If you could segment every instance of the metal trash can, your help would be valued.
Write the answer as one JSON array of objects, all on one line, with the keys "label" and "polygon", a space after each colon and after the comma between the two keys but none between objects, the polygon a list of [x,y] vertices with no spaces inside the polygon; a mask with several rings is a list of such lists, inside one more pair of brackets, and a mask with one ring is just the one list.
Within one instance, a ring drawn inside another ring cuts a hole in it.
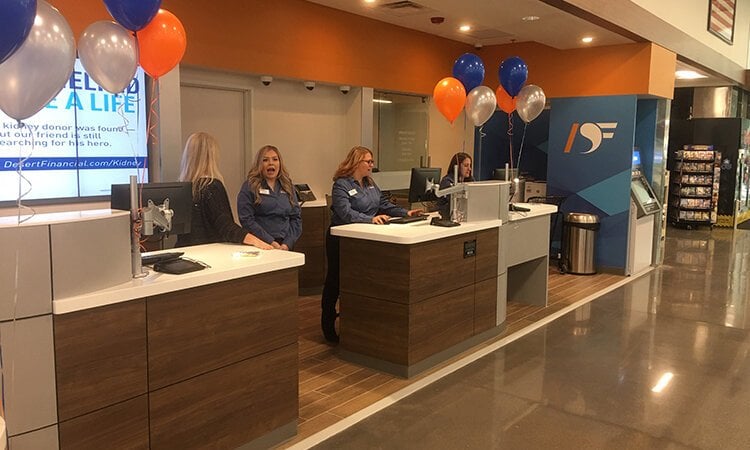
[{"label": "metal trash can", "polygon": [[564,221],[565,228],[564,235],[564,256],[565,266],[561,271],[575,274],[588,275],[596,273],[596,268],[594,262],[596,233],[600,227],[599,217],[594,214],[579,213],[573,212],[566,214]]}]

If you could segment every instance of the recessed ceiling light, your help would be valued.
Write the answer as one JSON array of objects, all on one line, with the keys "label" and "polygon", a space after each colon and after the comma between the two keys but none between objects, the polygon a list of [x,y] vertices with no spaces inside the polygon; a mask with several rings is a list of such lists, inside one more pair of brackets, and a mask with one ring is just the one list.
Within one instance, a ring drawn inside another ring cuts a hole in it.
[{"label": "recessed ceiling light", "polygon": [[675,78],[678,79],[695,79],[708,78],[707,76],[691,70],[679,70],[675,72]]},{"label": "recessed ceiling light", "polygon": [[585,37],[584,37],[580,40],[584,43],[591,43],[593,41],[593,37],[587,36]]},{"label": "recessed ceiling light", "polygon": [[364,3],[371,4],[376,2],[376,0],[364,0]]},{"label": "recessed ceiling light", "polygon": [[469,25],[461,25],[459,28],[459,30],[463,32],[467,32],[471,30],[471,26]]},{"label": "recessed ceiling light", "polygon": [[528,16],[526,16],[522,17],[522,20],[525,21],[535,21],[540,20],[540,16],[530,15]]}]

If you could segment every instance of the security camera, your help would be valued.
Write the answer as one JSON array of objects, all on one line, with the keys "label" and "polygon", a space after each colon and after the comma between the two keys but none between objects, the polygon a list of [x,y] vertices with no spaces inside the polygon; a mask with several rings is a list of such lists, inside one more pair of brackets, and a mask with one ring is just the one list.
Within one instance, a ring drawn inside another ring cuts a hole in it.
[{"label": "security camera", "polygon": [[264,86],[268,86],[272,83],[273,79],[273,77],[269,76],[261,76],[260,79],[262,83]]},{"label": "security camera", "polygon": [[351,88],[351,86],[347,85],[343,85],[339,87],[339,91],[340,90],[342,94],[347,94],[350,92]]},{"label": "security camera", "polygon": [[306,89],[310,91],[314,90],[316,85],[314,81],[306,81],[303,83]]}]

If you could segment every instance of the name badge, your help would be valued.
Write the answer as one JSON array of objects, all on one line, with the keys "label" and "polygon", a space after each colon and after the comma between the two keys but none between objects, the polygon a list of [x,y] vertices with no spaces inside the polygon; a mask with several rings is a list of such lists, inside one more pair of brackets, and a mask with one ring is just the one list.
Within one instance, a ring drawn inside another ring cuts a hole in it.
[{"label": "name badge", "polygon": [[352,189],[348,191],[348,194],[351,196],[355,196],[357,194],[357,190],[356,189]]},{"label": "name badge", "polygon": [[270,195],[270,193],[269,189],[259,189],[260,194],[266,195]]}]

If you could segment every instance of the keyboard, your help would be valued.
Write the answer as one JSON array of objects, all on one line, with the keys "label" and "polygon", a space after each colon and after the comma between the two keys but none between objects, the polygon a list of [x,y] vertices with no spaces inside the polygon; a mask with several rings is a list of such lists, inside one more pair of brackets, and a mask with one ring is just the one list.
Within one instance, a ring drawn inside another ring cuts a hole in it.
[{"label": "keyboard", "polygon": [[430,224],[434,226],[445,227],[451,227],[460,226],[459,222],[454,222],[448,219],[443,219],[436,217],[432,219]]},{"label": "keyboard", "polygon": [[406,224],[420,221],[427,220],[429,216],[427,215],[422,215],[418,216],[411,216],[399,217],[388,220],[392,224]]},{"label": "keyboard", "polygon": [[166,261],[179,258],[185,253],[183,252],[165,252],[167,253],[162,253],[150,255],[141,255],[141,261],[142,265],[150,265],[154,264],[158,262]]}]

